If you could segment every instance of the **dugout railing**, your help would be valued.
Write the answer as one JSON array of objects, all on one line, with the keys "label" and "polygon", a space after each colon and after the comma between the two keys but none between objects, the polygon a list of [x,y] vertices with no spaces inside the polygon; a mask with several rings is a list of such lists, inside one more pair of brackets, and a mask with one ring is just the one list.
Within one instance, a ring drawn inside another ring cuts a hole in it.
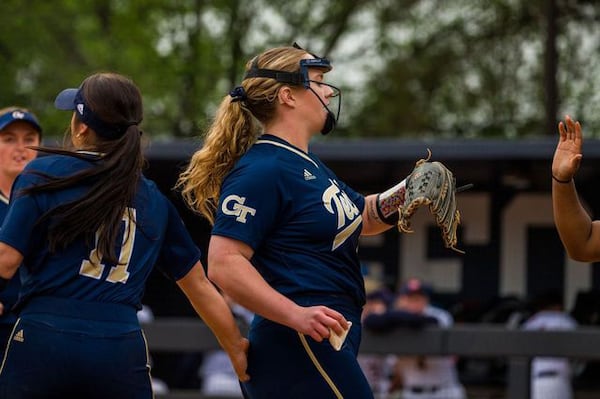
[{"label": "dugout railing", "polygon": [[[600,359],[600,328],[582,327],[573,331],[526,331],[506,328],[497,325],[465,324],[446,329],[433,327],[415,330],[400,328],[390,332],[378,333],[364,331],[361,347],[361,353],[416,355],[453,355],[476,358],[505,358],[508,364],[508,372],[505,399],[523,399],[529,397],[531,359],[536,356],[555,356],[585,361]],[[219,347],[209,328],[197,319],[157,319],[143,327],[151,352],[201,352]],[[214,399],[193,391],[174,391],[166,395],[156,395],[157,399]]]}]

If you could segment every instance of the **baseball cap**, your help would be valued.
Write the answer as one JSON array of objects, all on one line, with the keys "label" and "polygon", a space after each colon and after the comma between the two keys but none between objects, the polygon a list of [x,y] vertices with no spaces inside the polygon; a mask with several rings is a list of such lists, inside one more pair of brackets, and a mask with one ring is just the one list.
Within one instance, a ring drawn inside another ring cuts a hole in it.
[{"label": "baseball cap", "polygon": [[0,115],[0,130],[2,130],[7,126],[12,123],[16,121],[24,121],[30,123],[37,131],[41,133],[42,129],[35,115],[30,112],[26,110],[20,109],[13,109]]},{"label": "baseball cap", "polygon": [[75,99],[77,96],[79,89],[75,88],[68,88],[61,91],[57,96],[54,103],[55,107],[60,110],[76,110],[77,106]]},{"label": "baseball cap", "polygon": [[411,278],[403,284],[400,288],[398,292],[401,295],[406,295],[419,294],[427,296],[431,296],[432,289],[429,285],[424,283],[420,280],[415,278]]},{"label": "baseball cap", "polygon": [[96,114],[92,110],[88,105],[84,97],[82,87],[78,88],[68,88],[61,91],[57,96],[54,103],[55,107],[60,110],[71,111],[75,111],[78,118],[84,123],[93,129],[96,133],[105,138],[111,139],[115,139],[123,135],[127,129],[131,124],[122,125],[105,122]]}]

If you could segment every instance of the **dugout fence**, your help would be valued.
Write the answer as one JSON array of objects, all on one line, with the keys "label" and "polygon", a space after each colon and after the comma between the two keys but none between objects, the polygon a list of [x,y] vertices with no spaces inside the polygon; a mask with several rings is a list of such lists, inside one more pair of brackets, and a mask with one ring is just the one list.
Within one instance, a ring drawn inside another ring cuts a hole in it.
[{"label": "dugout fence", "polygon": [[[415,355],[456,355],[461,357],[484,358],[503,358],[507,360],[508,368],[507,383],[502,397],[506,399],[525,399],[529,397],[531,359],[536,356],[553,356],[585,361],[600,360],[600,329],[591,327],[582,327],[572,331],[526,331],[506,328],[498,325],[465,324],[446,329],[431,327],[416,330],[400,328],[393,331],[383,333],[363,332],[361,353]],[[201,352],[212,349],[218,348],[218,343],[207,326],[198,320],[186,318],[163,318],[143,326],[151,352]],[[157,395],[157,399],[218,399],[215,397],[204,396],[198,391],[173,391],[166,395]]]}]

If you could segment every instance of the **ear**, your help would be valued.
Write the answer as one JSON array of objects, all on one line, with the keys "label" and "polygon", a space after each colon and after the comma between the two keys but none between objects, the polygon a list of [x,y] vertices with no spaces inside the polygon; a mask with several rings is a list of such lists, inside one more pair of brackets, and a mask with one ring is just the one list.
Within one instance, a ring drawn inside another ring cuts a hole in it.
[{"label": "ear", "polygon": [[293,90],[288,86],[282,86],[278,92],[278,100],[281,105],[287,105],[295,108],[296,100]]},{"label": "ear", "polygon": [[75,135],[79,138],[85,137],[87,136],[89,131],[89,127],[84,123],[80,123],[80,124],[76,126],[76,130]]},{"label": "ear", "polygon": [[72,125],[74,129],[75,130],[71,133],[75,136],[80,137],[87,134],[89,129],[88,125],[81,121],[75,118],[75,123]]}]

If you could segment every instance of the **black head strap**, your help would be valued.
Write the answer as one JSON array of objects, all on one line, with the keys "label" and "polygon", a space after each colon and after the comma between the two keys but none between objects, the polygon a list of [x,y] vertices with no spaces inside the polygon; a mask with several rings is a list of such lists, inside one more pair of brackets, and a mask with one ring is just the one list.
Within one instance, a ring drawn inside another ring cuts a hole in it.
[{"label": "black head strap", "polygon": [[256,67],[257,63],[256,61],[252,66],[250,70],[247,71],[244,77],[244,80],[250,78],[270,78],[274,79],[279,82],[294,85],[302,85],[304,82],[303,75],[298,72],[289,72],[276,70],[266,69],[261,69]]}]

